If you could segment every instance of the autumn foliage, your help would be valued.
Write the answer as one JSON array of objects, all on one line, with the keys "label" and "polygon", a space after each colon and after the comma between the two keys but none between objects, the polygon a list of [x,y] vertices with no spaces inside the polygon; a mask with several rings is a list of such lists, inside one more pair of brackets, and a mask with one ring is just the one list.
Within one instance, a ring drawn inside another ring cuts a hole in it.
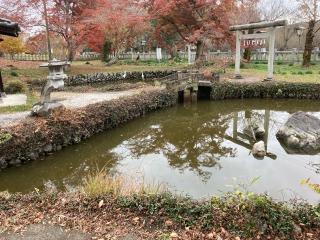
[{"label": "autumn foliage", "polygon": [[25,48],[20,38],[9,37],[5,37],[3,41],[1,42],[0,43],[0,50],[2,53],[6,53],[11,55],[12,59],[14,54],[21,53],[25,51]]},{"label": "autumn foliage", "polygon": [[154,21],[155,29],[155,34],[157,38],[162,44],[171,43],[166,41],[170,38],[173,39],[173,43],[176,44],[183,42],[185,44],[189,43],[196,45],[197,49],[196,59],[199,59],[203,53],[205,43],[216,44],[220,44],[231,39],[231,35],[229,31],[230,21],[229,21],[231,12],[234,8],[234,0],[223,0],[219,1],[215,0],[174,0],[170,1],[164,0],[146,0],[144,5],[148,12],[150,20]]},{"label": "autumn foliage", "polygon": [[[196,58],[200,60],[206,48],[217,48],[223,44],[229,46],[235,40],[229,30],[230,24],[259,20],[257,9],[258,0],[138,0],[30,0],[16,1],[2,0],[7,6],[7,16],[22,23],[26,33],[29,26],[37,26],[44,27],[44,16],[43,4],[46,3],[48,10],[49,28],[52,38],[61,38],[62,46],[66,50],[68,59],[73,60],[76,53],[87,47],[93,51],[101,52],[105,42],[110,42],[112,47],[112,54],[116,56],[121,52],[130,50],[130,48],[140,49],[142,39],[147,41],[146,48],[163,47],[174,57],[178,49],[184,49],[187,44],[193,44],[196,48]],[[39,35],[43,44],[44,28],[43,27]],[[17,13],[15,17],[11,13],[13,12]],[[32,52],[38,52],[34,48]],[[31,16],[27,14],[32,12]],[[32,36],[33,40],[37,39]]]}]

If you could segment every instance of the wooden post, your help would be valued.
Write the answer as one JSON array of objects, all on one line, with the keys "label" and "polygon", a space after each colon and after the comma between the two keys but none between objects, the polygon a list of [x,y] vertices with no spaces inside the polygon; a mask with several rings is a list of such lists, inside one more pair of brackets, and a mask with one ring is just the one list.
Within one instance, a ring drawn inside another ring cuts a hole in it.
[{"label": "wooden post", "polygon": [[241,77],[242,79],[240,70],[241,56],[241,37],[242,33],[240,31],[236,31],[236,51],[235,68],[235,78],[237,79],[241,79]]},{"label": "wooden post", "polygon": [[274,27],[270,29],[269,34],[269,48],[268,65],[268,74],[266,80],[269,81],[273,80],[274,63],[275,53],[275,36],[276,28]]},{"label": "wooden post", "polygon": [[189,44],[187,45],[188,49],[188,64],[191,65],[192,63],[191,56],[192,58],[191,49],[191,45]]},{"label": "wooden post", "polygon": [[264,126],[265,132],[264,139],[266,151],[268,150],[268,144],[269,136],[269,132],[270,116],[270,110],[265,110],[264,122]]},{"label": "wooden post", "polygon": [[191,90],[190,89],[186,89],[182,92],[184,92],[184,102],[190,102],[191,100]]},{"label": "wooden post", "polygon": [[238,135],[238,112],[234,112],[233,117],[233,138],[236,139],[237,139]]},{"label": "wooden post", "polygon": [[4,91],[4,87],[3,82],[1,68],[0,71],[0,98],[5,96]]}]

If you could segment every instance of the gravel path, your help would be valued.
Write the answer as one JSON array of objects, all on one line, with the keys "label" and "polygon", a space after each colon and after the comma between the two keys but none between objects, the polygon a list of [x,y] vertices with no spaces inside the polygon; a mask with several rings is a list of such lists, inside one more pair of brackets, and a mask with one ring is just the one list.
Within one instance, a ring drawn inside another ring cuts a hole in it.
[{"label": "gravel path", "polygon": [[[107,101],[124,97],[132,96],[141,93],[142,91],[146,91],[151,90],[156,88],[152,87],[145,87],[143,88],[117,92],[96,92],[86,93],[64,92],[55,92],[51,94],[51,99],[60,102],[67,108],[77,108],[84,107],[88,105],[93,104],[100,102]],[[25,112],[21,112],[9,114],[0,114],[0,127],[7,127],[18,123],[28,117],[30,113],[29,111]]]},{"label": "gravel path", "polygon": [[21,112],[8,114],[0,114],[0,127],[5,127],[11,125],[13,125],[19,122],[27,117],[30,113],[29,111],[25,112]]},{"label": "gravel path", "polygon": [[51,99],[62,103],[65,107],[70,108],[75,108],[84,107],[88,105],[93,104],[100,102],[107,101],[120,98],[134,95],[139,93],[143,90],[141,89],[135,89],[131,90],[118,92],[99,92],[85,93],[63,92],[55,92],[51,94]]},{"label": "gravel path", "polygon": [[77,231],[72,231],[68,232],[66,231],[62,228],[58,226],[54,226],[38,224],[36,225],[30,225],[23,234],[0,234],[0,240],[87,240],[92,238],[87,234],[82,233]]},{"label": "gravel path", "polygon": [[0,107],[13,106],[19,105],[23,105],[26,104],[27,98],[28,97],[24,94],[14,94],[12,95],[8,95],[5,97],[4,98],[0,98]]}]

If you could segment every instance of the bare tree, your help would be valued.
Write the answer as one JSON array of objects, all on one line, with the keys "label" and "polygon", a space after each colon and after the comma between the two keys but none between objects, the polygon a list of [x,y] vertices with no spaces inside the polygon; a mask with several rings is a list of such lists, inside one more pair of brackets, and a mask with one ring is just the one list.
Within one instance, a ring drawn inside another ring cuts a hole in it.
[{"label": "bare tree", "polygon": [[299,9],[298,13],[300,18],[309,23],[308,24],[306,36],[305,47],[303,55],[303,66],[307,67],[310,65],[312,53],[314,46],[314,41],[315,35],[320,29],[317,25],[320,21],[320,0],[297,0]]},{"label": "bare tree", "polygon": [[264,20],[268,21],[272,21],[285,18],[289,18],[293,11],[292,5],[290,5],[284,0],[260,0],[259,6],[261,17]]}]

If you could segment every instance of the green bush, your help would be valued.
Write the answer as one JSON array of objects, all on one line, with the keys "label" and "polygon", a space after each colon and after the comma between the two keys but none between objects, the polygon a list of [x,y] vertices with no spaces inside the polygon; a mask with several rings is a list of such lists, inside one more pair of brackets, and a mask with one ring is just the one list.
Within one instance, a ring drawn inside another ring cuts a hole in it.
[{"label": "green bush", "polygon": [[18,80],[14,80],[16,81],[11,81],[6,84],[5,87],[5,92],[9,94],[13,94],[20,93],[24,92],[26,89],[26,87],[24,83]]},{"label": "green bush", "polygon": [[313,74],[313,71],[309,70],[304,73],[306,74]]},{"label": "green bush", "polygon": [[27,80],[27,84],[31,85],[33,87],[42,87],[46,84],[47,80],[45,79],[33,79],[31,80]]},{"label": "green bush", "polygon": [[294,66],[294,63],[289,63],[288,66]]},{"label": "green bush", "polygon": [[13,71],[9,73],[11,74],[10,75],[14,77],[18,77],[18,73],[14,71]]},{"label": "green bush", "polygon": [[281,61],[279,61],[275,64],[279,65],[283,65],[283,62]]},{"label": "green bush", "polygon": [[304,75],[304,72],[300,71],[299,70],[297,74],[300,75]]}]

